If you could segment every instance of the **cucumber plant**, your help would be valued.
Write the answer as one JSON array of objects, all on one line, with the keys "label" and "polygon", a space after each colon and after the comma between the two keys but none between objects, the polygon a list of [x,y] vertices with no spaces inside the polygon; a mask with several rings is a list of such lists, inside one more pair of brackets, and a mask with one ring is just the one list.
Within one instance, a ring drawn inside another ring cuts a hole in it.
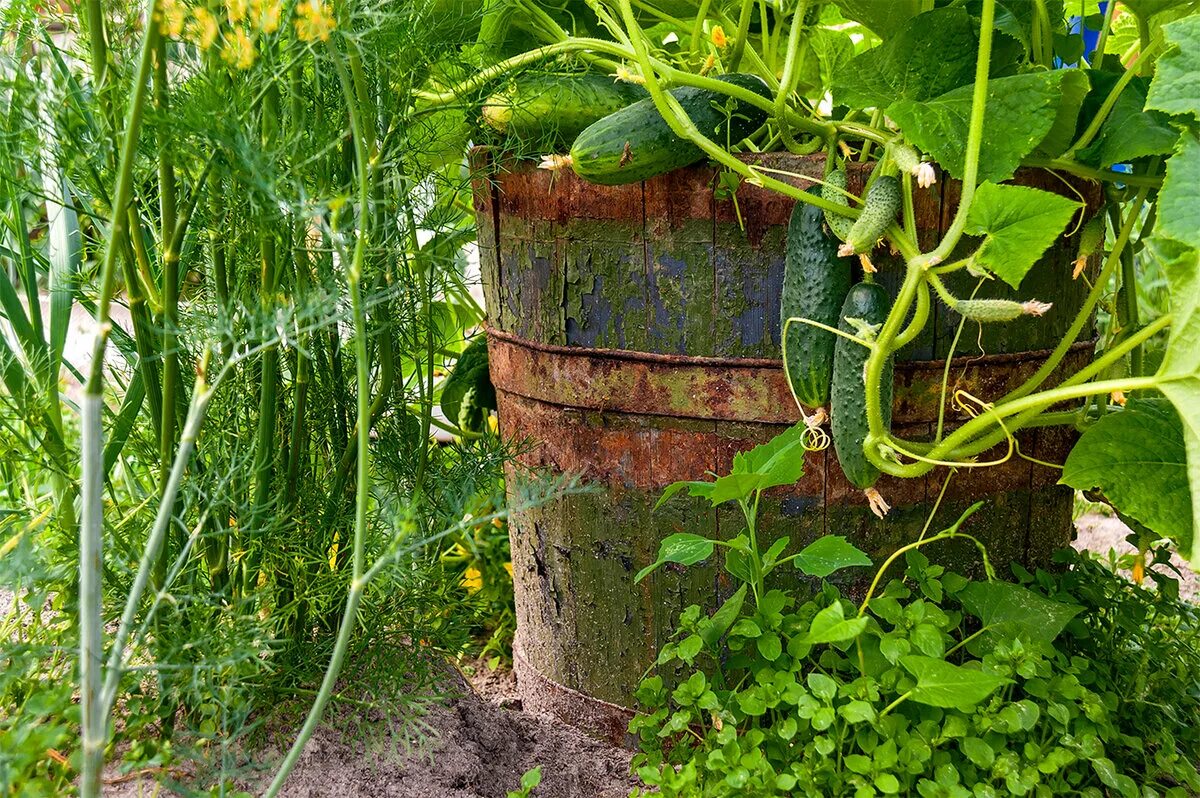
[{"label": "cucumber plant", "polygon": [[[578,172],[599,182],[629,182],[705,157],[746,183],[822,209],[843,253],[861,255],[866,271],[875,268],[867,254],[882,240],[898,256],[890,309],[875,333],[864,365],[862,458],[883,474],[919,479],[936,467],[982,468],[979,455],[1028,427],[1061,426],[1084,433],[1072,454],[1076,462],[1108,462],[1107,468],[1068,468],[1063,477],[1074,487],[1094,490],[1132,519],[1153,519],[1153,530],[1191,553],[1200,515],[1200,362],[1195,355],[1200,238],[1190,214],[1193,177],[1200,172],[1199,102],[1192,45],[1200,33],[1200,10],[1187,3],[1135,3],[1107,13],[1080,21],[1100,34],[1090,53],[1068,25],[1069,8],[1034,2],[1028,14],[1015,14],[1003,2],[894,4],[815,0],[782,6],[746,0],[667,9],[653,0],[615,0],[587,5],[599,24],[586,35],[543,20],[528,50],[497,61],[455,85],[418,93],[424,102],[449,104],[477,94],[512,70],[568,57],[617,64],[612,73],[638,80],[650,97],[603,119],[575,145]],[[974,397],[975,417],[917,440],[893,433],[887,422],[891,358],[932,323],[934,296],[969,323],[1001,324],[1049,313],[1062,335],[1030,378],[1003,395]],[[1043,254],[1065,237],[1077,252],[1074,277],[1082,280],[1090,262],[1086,294],[1077,306],[1049,308],[1035,300],[954,298],[942,281],[965,272],[1019,289]],[[1170,466],[1142,480],[1137,436],[1120,440],[1121,457],[1108,459],[1091,430],[1123,406],[1108,397],[1165,398],[1181,423],[1172,426]],[[1105,183],[1108,205],[1103,212],[1049,190],[1007,184],[1024,167]],[[801,175],[735,153],[771,151],[809,152],[815,144],[827,150],[827,191],[802,190]],[[917,228],[913,189],[928,188],[941,174],[954,179],[944,195],[952,210],[931,242]],[[1114,311],[1092,362],[1061,376],[1061,366],[1100,308]],[[845,176],[832,169],[837,157],[862,163],[878,160],[861,208],[838,190]],[[1151,270],[1165,275],[1170,299],[1166,308],[1149,308],[1135,289]],[[735,131],[711,115],[719,95],[735,102],[755,123]],[[1163,494],[1181,511],[1166,520],[1156,510]],[[648,140],[621,121],[653,131]],[[588,173],[593,142],[596,172]]]}]

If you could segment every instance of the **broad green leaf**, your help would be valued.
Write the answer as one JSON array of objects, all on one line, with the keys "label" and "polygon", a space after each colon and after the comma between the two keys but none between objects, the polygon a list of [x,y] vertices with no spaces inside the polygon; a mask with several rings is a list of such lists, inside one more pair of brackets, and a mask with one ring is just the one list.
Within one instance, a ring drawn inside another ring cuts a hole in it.
[{"label": "broad green leaf", "polygon": [[769,480],[766,475],[757,473],[735,473],[718,477],[711,485],[711,491],[696,491],[691,495],[706,495],[714,507],[726,502],[750,498],[756,491],[768,487]]},{"label": "broad green leaf", "polygon": [[[1072,70],[1057,70],[1046,72],[1028,73],[989,80],[978,179],[999,182],[1011,178],[1022,159],[1034,151],[1058,123],[1060,108],[1063,104],[1065,75]],[[973,83],[925,101],[899,99],[888,107],[886,115],[898,123],[909,140],[936,160],[942,168],[955,177],[962,177],[965,162],[966,142],[971,112]]]},{"label": "broad green leaf", "polygon": [[909,20],[899,32],[880,46],[866,51],[854,58],[834,79],[833,91],[836,102],[857,107],[885,107],[898,99],[927,100],[969,83],[974,75],[977,46],[977,28],[963,8],[956,6],[927,12]]},{"label": "broad green leaf", "polygon": [[1072,450],[1064,466],[1061,482],[1078,490],[1099,489],[1119,510],[1159,535],[1172,539],[1184,551],[1190,550],[1193,518],[1187,473],[1187,458],[1182,421],[1169,402],[1158,401],[1131,401],[1124,410],[1106,415],[1087,430]]},{"label": "broad green leaf", "polygon": [[885,40],[897,32],[917,14],[921,5],[920,0],[839,0],[838,7],[844,17],[860,23]]},{"label": "broad green leaf", "polygon": [[854,58],[855,52],[853,40],[843,31],[818,28],[809,33],[809,42],[817,58],[819,67],[820,85],[825,88],[831,87],[837,77],[847,69],[847,64]]},{"label": "broad green leaf", "polygon": [[869,622],[869,618],[863,617],[845,618],[843,608],[839,602],[835,602],[817,613],[814,617],[809,630],[805,638],[805,642],[813,644],[846,642],[855,638],[865,629]]},{"label": "broad green leaf", "polygon": [[915,677],[917,682],[910,692],[909,698],[917,703],[946,708],[970,708],[986,698],[1009,680],[979,670],[958,666],[940,659],[916,655],[909,655],[901,659],[901,665]]},{"label": "broad green leaf", "polygon": [[669,485],[663,492],[654,508],[656,510],[672,498],[682,490],[687,489],[690,496],[702,496],[706,497],[711,495],[712,490],[712,483],[708,482],[688,481],[678,481]]},{"label": "broad green leaf", "polygon": [[635,577],[635,583],[640,581],[647,575],[665,563],[669,562],[685,565],[693,565],[711,556],[714,548],[714,542],[707,538],[689,533],[675,533],[665,538],[661,542],[657,561],[643,569]]},{"label": "broad green leaf", "polygon": [[807,675],[806,680],[808,686],[813,695],[822,700],[827,702],[833,699],[837,692],[837,682],[830,677],[820,672],[812,671]]},{"label": "broad green leaf", "polygon": [[870,558],[863,552],[848,542],[844,536],[826,535],[818,539],[804,548],[793,561],[796,568],[810,576],[824,578],[844,568],[873,565]]},{"label": "broad green leaf", "polygon": [[1081,611],[1080,607],[1049,600],[1019,585],[998,581],[972,583],[958,593],[958,598],[966,610],[988,626],[1007,636],[1016,636],[1032,642],[1051,642],[1058,636],[1069,621]]},{"label": "broad green leaf", "polygon": [[1193,248],[1200,248],[1200,139],[1190,133],[1180,137],[1178,148],[1166,164],[1166,176],[1159,197],[1155,234],[1174,240]]},{"label": "broad green leaf", "polygon": [[1123,0],[1123,4],[1131,10],[1138,16],[1146,20],[1159,13],[1186,5],[1195,0]]},{"label": "broad green leaf", "polygon": [[[1173,321],[1166,354],[1156,377],[1161,391],[1174,405],[1184,426],[1183,434],[1187,455],[1187,473],[1192,505],[1192,530],[1200,529],[1200,249],[1179,247],[1168,242],[1153,241],[1152,251],[1160,257],[1168,279],[1170,294],[1170,304]],[[1197,562],[1196,538],[1193,534],[1190,547],[1181,543],[1181,549],[1193,563]],[[1160,225],[1163,214],[1169,212],[1159,200]]]},{"label": "broad green leaf", "polygon": [[[1145,110],[1149,81],[1144,78],[1134,78],[1120,95],[1092,144],[1077,153],[1077,157],[1083,162],[1105,167],[1152,155],[1173,153],[1179,138],[1179,130],[1171,124],[1169,116],[1159,111]],[[1086,107],[1094,104],[1096,111],[1119,77],[1112,73],[1095,70],[1090,73],[1095,86]]]},{"label": "broad green leaf", "polygon": [[1169,48],[1158,60],[1146,103],[1146,108],[1174,114],[1200,114],[1200,15],[1180,19],[1163,26],[1162,31]]},{"label": "broad green leaf", "polygon": [[747,593],[747,585],[743,584],[711,617],[710,624],[701,629],[699,633],[705,644],[711,648],[716,646],[725,633],[739,616]]},{"label": "broad green leaf", "polygon": [[1087,74],[1083,70],[1075,69],[1062,70],[1062,98],[1058,106],[1054,122],[1049,131],[1036,148],[1036,153],[1043,156],[1053,158],[1063,154],[1075,139],[1080,111],[1089,92],[1090,84]]},{"label": "broad green leaf", "polygon": [[1020,186],[983,183],[978,188],[967,218],[966,232],[971,235],[983,236],[984,240],[975,257],[978,264],[999,277],[1014,288],[1018,288],[1025,275],[1043,253],[1061,234],[1081,204],[1053,193]]},{"label": "broad green leaf", "polygon": [[[1018,40],[1025,47],[1027,54],[1029,49],[1036,6],[1031,0],[997,0],[994,21],[994,28]],[[1046,5],[1048,15],[1051,20],[1061,19],[1063,15],[1063,0],[1047,0]]]},{"label": "broad green leaf", "polygon": [[730,475],[759,475],[763,477],[761,485],[758,489],[794,484],[803,474],[804,460],[804,439],[806,432],[806,424],[799,422],[767,442],[759,445],[748,451],[735,454]]}]

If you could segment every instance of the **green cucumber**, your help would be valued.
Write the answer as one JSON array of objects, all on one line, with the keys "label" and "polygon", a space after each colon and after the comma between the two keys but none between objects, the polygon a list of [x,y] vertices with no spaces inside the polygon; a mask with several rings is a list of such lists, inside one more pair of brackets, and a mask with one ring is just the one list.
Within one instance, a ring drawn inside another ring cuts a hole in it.
[{"label": "green cucumber", "polygon": [[[849,199],[845,194],[848,184],[847,174],[841,170],[835,170],[825,177],[825,184],[821,189],[821,195],[823,199],[849,208]],[[825,220],[833,234],[840,240],[845,241],[848,237],[855,220],[848,216],[826,211],[824,215]]]},{"label": "green cucumber", "polygon": [[[640,181],[701,161],[705,156],[699,147],[676,136],[655,106],[652,98],[646,98],[604,117],[581,132],[571,149],[572,168],[581,177],[590,182],[603,185],[621,185]],[[700,131],[721,146],[734,145],[760,128],[766,121],[767,111],[717,92],[684,86],[670,92]],[[736,73],[721,76],[716,79],[754,92],[767,99],[773,99],[763,80],[753,75]]]},{"label": "green cucumber", "polygon": [[[440,406],[446,418],[454,423],[481,424],[487,410],[494,410],[497,406],[495,390],[490,380],[486,333],[471,339],[454,365],[442,388]],[[480,431],[469,427],[463,427],[469,431]]]},{"label": "green cucumber", "polygon": [[597,121],[648,96],[643,86],[616,81],[612,77],[591,73],[569,74],[525,74],[510,82],[505,88],[489,97],[482,106],[482,118],[489,127],[539,152],[566,149],[583,130]]},{"label": "green cucumber", "polygon": [[[849,482],[859,489],[866,490],[874,485],[881,472],[866,457],[864,446],[869,428],[866,407],[865,365],[870,354],[870,349],[838,335],[835,345],[831,399],[831,433],[838,461]],[[885,290],[877,284],[859,283],[850,289],[840,311],[839,330],[856,336],[859,330],[847,319],[855,319],[873,325],[882,325],[888,314],[892,302]],[[885,364],[880,384],[880,403],[885,427],[890,428],[892,408],[893,361],[890,356]]]},{"label": "green cucumber", "polygon": [[[838,313],[851,286],[851,259],[837,256],[838,242],[825,231],[823,210],[805,202],[797,202],[792,212],[787,233],[785,262],[781,301],[781,330],[785,338],[785,371],[797,400],[807,407],[822,407],[829,401],[836,334],[801,322],[786,323],[790,317],[806,318],[832,327],[838,325]],[[808,193],[819,196],[822,190],[814,185]]]},{"label": "green cucumber", "polygon": [[868,190],[861,213],[852,226],[845,240],[844,253],[864,254],[869,252],[883,235],[888,226],[895,220],[902,204],[902,189],[899,180],[895,176],[885,175],[875,179]]}]

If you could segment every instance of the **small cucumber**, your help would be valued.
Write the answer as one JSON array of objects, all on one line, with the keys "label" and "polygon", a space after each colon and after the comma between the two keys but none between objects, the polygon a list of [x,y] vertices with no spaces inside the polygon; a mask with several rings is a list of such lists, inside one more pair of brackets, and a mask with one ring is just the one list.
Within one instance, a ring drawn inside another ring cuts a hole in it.
[{"label": "small cucumber", "polygon": [[[823,199],[849,208],[849,199],[844,193],[848,185],[847,174],[841,170],[834,170],[825,179],[825,185],[821,189],[821,195]],[[825,220],[833,234],[840,240],[845,241],[849,235],[855,220],[851,217],[826,211],[824,215]]]},{"label": "small cucumber", "polygon": [[648,93],[642,86],[615,81],[609,76],[587,73],[569,74],[529,74],[518,77],[502,90],[489,97],[482,106],[482,118],[489,127],[538,152],[562,151],[569,147],[579,133],[598,120],[647,97]]},{"label": "small cucumber", "polygon": [[896,218],[902,203],[902,188],[899,180],[895,176],[885,175],[875,179],[868,190],[861,213],[852,226],[845,240],[845,245],[841,250],[846,254],[864,254],[870,252],[888,227]]},{"label": "small cucumber", "polygon": [[[814,408],[823,406],[829,402],[836,334],[801,322],[786,323],[790,317],[806,318],[830,326],[838,325],[838,314],[852,283],[851,260],[837,255],[838,242],[824,230],[824,211],[806,202],[796,202],[788,226],[781,304],[781,330],[785,328],[785,371],[795,396],[803,405]],[[809,194],[820,195],[821,190],[815,186],[809,189]]]},{"label": "small cucumber", "polygon": [[[455,423],[479,424],[486,415],[486,410],[494,410],[497,406],[495,389],[490,380],[486,333],[472,338],[454,365],[442,388],[440,406],[446,418]],[[479,431],[468,426],[468,431]]]},{"label": "small cucumber", "polygon": [[[866,410],[864,372],[870,349],[838,335],[835,345],[831,402],[831,433],[838,461],[849,482],[861,490],[871,489],[881,473],[866,457],[864,447],[869,428]],[[838,329],[857,336],[857,327],[846,320],[855,319],[873,325],[882,325],[888,314],[892,302],[885,290],[877,284],[859,283],[851,288],[841,308]],[[889,356],[883,371],[880,389],[880,402],[885,427],[890,428],[892,408],[893,378],[893,362]]]},{"label": "small cucumber", "polygon": [[[701,161],[705,156],[699,147],[678,137],[659,113],[652,98],[647,98],[605,116],[581,132],[571,149],[571,164],[576,174],[590,182],[603,185],[621,185],[640,181]],[[698,129],[721,146],[732,146],[756,131],[765,123],[768,114],[764,110],[721,93],[685,86],[670,91]],[[767,99],[773,99],[763,79],[753,75],[736,73],[721,76],[716,79],[754,92]]]}]

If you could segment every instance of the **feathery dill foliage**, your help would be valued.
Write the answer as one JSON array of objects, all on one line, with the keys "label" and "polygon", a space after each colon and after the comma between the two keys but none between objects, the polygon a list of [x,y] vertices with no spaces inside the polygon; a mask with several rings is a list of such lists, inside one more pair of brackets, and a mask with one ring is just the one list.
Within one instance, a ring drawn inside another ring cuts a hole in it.
[{"label": "feathery dill foliage", "polygon": [[[463,333],[483,315],[464,282],[465,247],[473,238],[463,152],[471,130],[464,107],[423,113],[410,91],[427,80],[468,70],[459,53],[472,23],[462,4],[443,0],[159,0],[149,21],[143,3],[87,0],[72,15],[52,16],[43,3],[18,0],[2,11],[5,33],[0,53],[0,447],[0,585],[18,597],[0,630],[0,794],[55,794],[73,783],[78,765],[46,757],[48,749],[74,754],[81,729],[72,691],[79,678],[79,539],[88,510],[80,464],[79,387],[93,365],[67,342],[71,311],[101,314],[109,298],[116,309],[102,376],[103,621],[111,626],[96,657],[120,666],[116,695],[99,694],[104,713],[117,706],[120,750],[134,764],[166,764],[184,747],[209,759],[214,781],[223,783],[236,764],[239,741],[268,707],[306,702],[333,650],[351,580],[357,530],[366,567],[384,561],[363,592],[345,656],[368,665],[347,670],[340,691],[403,711],[403,701],[435,690],[436,655],[460,651],[473,618],[462,588],[438,563],[439,543],[481,494],[491,495],[507,452],[491,437],[447,448],[430,442],[438,375],[461,350]],[[121,153],[143,40],[149,34],[149,78],[130,159]],[[370,479],[362,522],[357,525],[359,392],[368,395]],[[124,658],[112,658],[112,630],[139,581],[139,559],[150,546],[149,580],[129,624]],[[124,232],[112,217],[122,174],[132,185]],[[103,263],[112,248],[116,290],[105,286]],[[169,478],[182,446],[185,468],[176,488]],[[162,547],[154,551],[156,520],[166,520]]]}]

